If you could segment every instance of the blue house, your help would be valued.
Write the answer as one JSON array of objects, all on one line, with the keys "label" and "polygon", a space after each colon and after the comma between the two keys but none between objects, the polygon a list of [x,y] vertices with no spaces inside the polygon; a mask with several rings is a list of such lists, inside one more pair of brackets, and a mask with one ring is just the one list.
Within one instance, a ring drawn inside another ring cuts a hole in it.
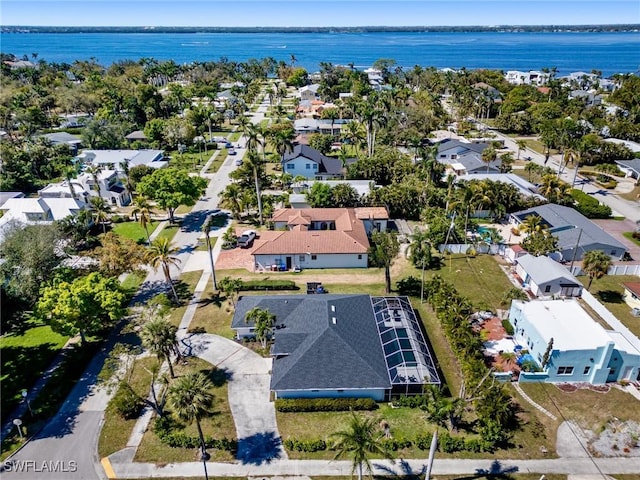
[{"label": "blue house", "polygon": [[[575,299],[563,300],[537,300],[526,302],[516,300],[512,302],[509,319],[514,328],[514,341],[530,354],[529,359],[534,361],[542,371],[541,373],[521,373],[519,381],[544,381],[552,383],[571,382],[587,382],[593,384],[601,384],[623,380],[632,381],[640,381],[640,351],[637,338],[629,338],[628,334],[612,330],[606,330],[589,315]],[[550,345],[548,361],[543,367],[543,358]]]}]

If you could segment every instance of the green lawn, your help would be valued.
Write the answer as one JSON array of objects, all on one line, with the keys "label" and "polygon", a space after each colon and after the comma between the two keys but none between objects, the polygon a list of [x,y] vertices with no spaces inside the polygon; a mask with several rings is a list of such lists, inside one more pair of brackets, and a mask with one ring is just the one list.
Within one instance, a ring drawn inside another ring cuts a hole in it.
[{"label": "green lawn", "polygon": [[640,239],[638,238],[634,238],[633,235],[634,232],[626,232],[622,235],[626,238],[638,245],[640,245]]},{"label": "green lawn", "polygon": [[128,275],[121,284],[122,289],[128,294],[130,298],[134,296],[140,286],[144,281],[146,277],[146,271],[141,271],[139,272],[134,272]]},{"label": "green lawn", "polygon": [[187,152],[180,154],[177,150],[168,152],[166,153],[171,157],[170,166],[186,170],[190,172],[198,172],[206,162],[210,156],[209,149],[206,153],[203,144],[201,154],[196,147],[195,152]]},{"label": "green lawn", "polygon": [[228,153],[228,149],[226,148],[222,148],[219,152],[217,156],[213,162],[210,165],[207,171],[207,173],[216,173],[220,167],[224,162],[226,160]]},{"label": "green lawn", "polygon": [[29,328],[23,333],[16,334],[8,333],[0,337],[0,354],[2,358],[2,372],[0,376],[1,405],[2,409],[2,421],[6,421],[6,416],[22,401],[21,390],[30,388],[46,369],[69,338],[53,332],[49,326],[40,325]]},{"label": "green lawn", "polygon": [[[611,313],[636,335],[640,337],[640,319],[631,315],[631,308],[626,304],[622,298],[623,288],[621,283],[630,282],[637,282],[639,277],[635,276],[608,275],[599,279],[593,281],[590,291]],[[584,286],[588,285],[589,278],[585,276],[579,276],[578,278]]]},{"label": "green lawn", "polygon": [[181,321],[189,301],[193,295],[196,286],[199,280],[202,275],[202,271],[185,272],[180,276],[179,281],[176,285],[176,290],[181,300],[181,305],[177,307],[172,308],[170,314],[170,322],[177,326]]},{"label": "green lawn", "polygon": [[[110,403],[106,411],[105,420],[100,435],[98,446],[98,452],[100,457],[104,457],[125,448],[129,437],[136,422],[136,419],[130,419],[126,420],[120,417]],[[135,361],[127,375],[125,380],[141,398],[147,398],[150,391],[151,376],[147,371],[157,364],[157,360],[155,356],[149,356]]]},{"label": "green lawn", "polygon": [[155,239],[167,238],[170,242],[172,240],[178,230],[179,226],[165,226]]},{"label": "green lawn", "polygon": [[[139,222],[133,221],[117,223],[112,224],[112,231],[116,234],[130,239],[134,241],[147,241],[147,235],[145,229],[141,226]],[[153,232],[159,223],[157,220],[147,226],[149,234]]]},{"label": "green lawn", "polygon": [[[214,396],[214,401],[211,415],[201,420],[202,429],[205,436],[211,436],[215,438],[220,438],[224,437],[232,439],[237,438],[234,422],[228,402],[228,386],[224,374],[206,361],[196,358],[188,358],[184,364],[175,365],[175,372],[178,377],[193,371],[201,371],[207,374],[211,378],[214,388],[212,392]],[[141,444],[136,453],[134,461],[139,462],[154,462],[158,463],[181,462],[195,460],[197,453],[194,449],[172,448],[162,444],[153,431],[152,424],[145,433]],[[210,449],[211,461],[216,462],[229,462],[234,460],[231,453],[218,450]],[[185,425],[184,432],[192,436],[197,436],[196,423],[189,425]]]}]

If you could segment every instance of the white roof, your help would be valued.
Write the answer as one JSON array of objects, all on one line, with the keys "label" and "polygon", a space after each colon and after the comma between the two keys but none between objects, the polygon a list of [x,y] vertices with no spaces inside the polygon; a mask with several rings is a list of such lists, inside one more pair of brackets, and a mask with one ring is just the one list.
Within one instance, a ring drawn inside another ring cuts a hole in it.
[{"label": "white roof", "polygon": [[84,150],[78,157],[97,165],[104,164],[110,164],[119,170],[119,164],[124,161],[128,161],[129,167],[131,167],[144,164],[154,168],[156,162],[163,163],[158,161],[163,158],[163,150],[145,150]]},{"label": "white roof", "polygon": [[50,212],[51,214],[47,221],[60,220],[79,211],[85,207],[84,202],[70,198],[11,198],[1,208],[6,212],[2,218],[15,219],[20,221],[29,222],[27,214],[45,213]]},{"label": "white roof", "polygon": [[[53,183],[49,184],[40,190],[38,192],[40,196],[44,196],[61,195],[67,195],[71,196],[71,191],[68,183],[65,179],[65,181],[57,183]],[[72,181],[74,191],[77,195],[81,195],[86,192],[86,191],[83,185],[77,181]]]},{"label": "white roof", "polygon": [[466,171],[466,167],[462,164],[458,162],[454,162],[450,164],[451,168],[457,171]]},{"label": "white roof", "polygon": [[527,254],[520,257],[516,260],[524,269],[534,282],[539,285],[556,280],[563,280],[578,285],[580,284],[576,278],[561,264],[546,256],[535,256]]},{"label": "white roof", "polygon": [[632,141],[625,140],[614,138],[608,138],[604,140],[611,143],[613,143],[620,144],[625,146],[634,152],[640,152],[640,144]]},{"label": "white roof", "polygon": [[[517,301],[531,324],[534,326],[544,341],[548,343],[552,337],[554,341],[552,349],[561,351],[580,350],[592,350],[613,341],[619,350],[629,351],[630,345],[621,335],[606,330],[591,317],[580,305],[575,299],[567,300],[534,300],[527,302]],[[629,352],[637,354],[637,350],[633,349]]]},{"label": "white roof", "polygon": [[476,173],[474,174],[468,174],[460,176],[458,180],[489,180],[495,182],[500,182],[510,184],[516,187],[521,195],[532,197],[544,200],[545,198],[541,195],[535,193],[537,189],[535,185],[529,182],[523,178],[515,174],[509,173]]}]

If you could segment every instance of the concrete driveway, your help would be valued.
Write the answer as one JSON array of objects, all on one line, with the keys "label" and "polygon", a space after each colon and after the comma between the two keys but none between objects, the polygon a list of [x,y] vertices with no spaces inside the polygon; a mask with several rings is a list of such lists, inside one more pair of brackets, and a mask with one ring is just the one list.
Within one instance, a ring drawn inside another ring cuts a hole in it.
[{"label": "concrete driveway", "polygon": [[611,235],[627,247],[628,251],[634,262],[640,262],[640,246],[623,236],[623,233],[635,231],[636,223],[628,219],[622,220],[610,220],[606,219],[602,220],[596,219],[592,221],[599,226],[605,231]]},{"label": "concrete driveway", "polygon": [[233,417],[239,442],[237,458],[242,462],[257,463],[267,462],[276,458],[288,458],[282,447],[276,421],[274,404],[270,400],[270,372],[273,364],[270,358],[264,358],[247,348],[231,340],[213,334],[197,334],[187,338],[182,342],[193,348],[191,353],[211,363],[220,369],[224,369],[229,377],[228,386],[228,398]]}]

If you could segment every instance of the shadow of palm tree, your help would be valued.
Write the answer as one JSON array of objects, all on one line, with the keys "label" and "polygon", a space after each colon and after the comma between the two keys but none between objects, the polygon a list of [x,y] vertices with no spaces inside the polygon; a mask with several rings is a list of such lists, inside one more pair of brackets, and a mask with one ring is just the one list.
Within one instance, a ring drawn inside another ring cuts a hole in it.
[{"label": "shadow of palm tree", "polygon": [[241,463],[246,464],[260,465],[276,459],[280,456],[282,443],[281,438],[276,436],[275,432],[263,432],[252,436],[239,439],[238,444],[238,449],[236,457]]},{"label": "shadow of palm tree", "polygon": [[600,290],[596,295],[601,302],[608,303],[623,303],[622,293],[618,292],[614,290]]},{"label": "shadow of palm tree", "polygon": [[400,459],[397,463],[399,470],[380,463],[373,463],[373,467],[385,473],[372,476],[375,480],[392,479],[415,480],[421,480],[426,473],[427,466],[423,465],[418,468],[412,467],[405,459]]}]

